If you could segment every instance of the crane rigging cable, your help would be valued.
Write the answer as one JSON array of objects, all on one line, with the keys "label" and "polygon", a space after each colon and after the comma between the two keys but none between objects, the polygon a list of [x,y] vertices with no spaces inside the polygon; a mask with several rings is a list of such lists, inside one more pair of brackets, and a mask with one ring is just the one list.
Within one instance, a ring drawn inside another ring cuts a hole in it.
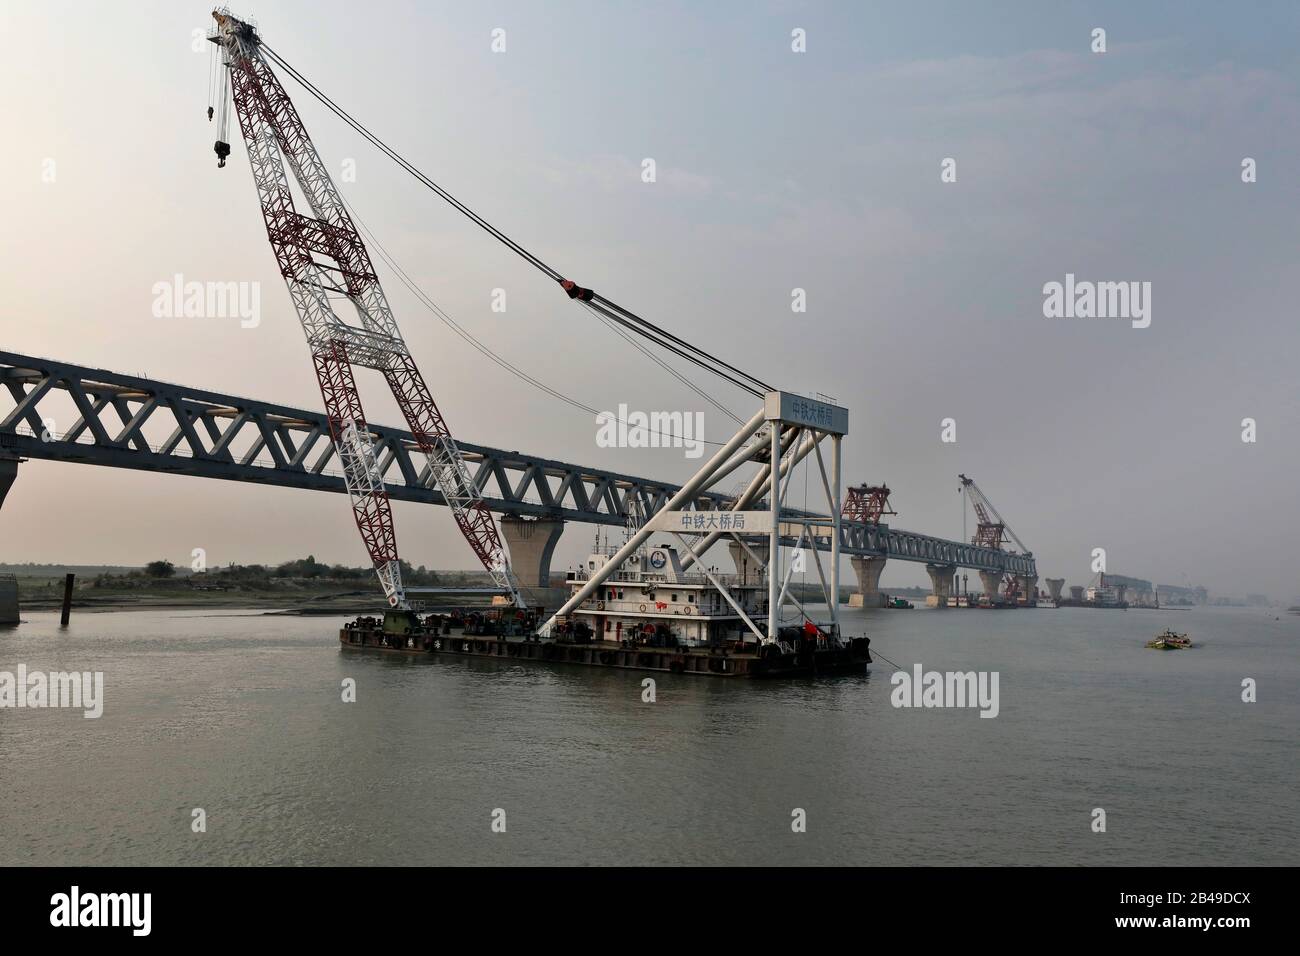
[{"label": "crane rigging cable", "polygon": [[[370,244],[413,296],[459,337],[493,363],[541,391],[573,407],[597,416],[607,414],[544,383],[498,354],[458,323],[417,284],[380,242],[350,202],[341,197],[350,215],[365,234]],[[660,364],[720,410],[735,419],[734,414],[667,364],[634,341],[627,339],[631,344],[645,352],[649,358]],[[680,435],[652,430],[663,439],[681,439]],[[699,438],[704,444],[721,445],[725,443]],[[627,425],[625,420],[615,417],[614,421]]]},{"label": "crane rigging cable", "polygon": [[[614,334],[618,336],[640,352],[647,358],[662,368],[684,385],[708,402],[739,425],[744,424],[743,420],[722,403],[718,401],[672,366],[627,334],[614,327],[611,321],[592,308],[589,303],[580,303]],[[712,443],[722,445],[722,442]]]},{"label": "crane rigging cable", "polygon": [[[634,325],[621,315],[593,300],[580,303],[592,311],[599,315],[611,320],[635,333],[644,335]],[[710,369],[713,373],[739,388],[743,389],[756,397],[761,398],[764,393],[734,378],[728,374],[716,369]],[[664,349],[691,361],[691,356],[684,351],[671,344],[651,338]]]},{"label": "crane rigging cable", "polygon": [[269,46],[262,41],[259,46],[263,52],[311,95],[373,145],[446,202],[550,279],[559,283],[570,297],[588,305],[593,304],[603,314],[636,334],[710,372],[754,396],[761,397],[773,388],[757,378],[689,343],[663,328],[622,307],[600,294],[577,285],[468,207],[399,154],[348,113]]}]

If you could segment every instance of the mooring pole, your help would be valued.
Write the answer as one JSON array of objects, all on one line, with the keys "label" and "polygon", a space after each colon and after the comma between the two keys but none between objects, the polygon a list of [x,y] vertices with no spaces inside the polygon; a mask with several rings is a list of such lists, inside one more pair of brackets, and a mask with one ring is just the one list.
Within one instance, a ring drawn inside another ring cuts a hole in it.
[{"label": "mooring pole", "polygon": [[[778,591],[781,572],[780,537],[782,444],[781,439],[782,423],[779,419],[770,422],[770,479],[769,492],[772,527],[769,536],[769,554],[767,567],[768,583],[768,641],[776,642],[781,598]],[[797,444],[799,432],[795,431],[793,444]],[[793,481],[793,471],[789,480]]]},{"label": "mooring pole", "polygon": [[75,575],[74,573],[67,573],[65,579],[65,584],[61,615],[61,626],[66,627],[69,623],[71,604]]},{"label": "mooring pole", "polygon": [[841,490],[841,435],[836,434],[832,436],[832,500],[828,502],[832,517],[832,574],[830,602],[831,618],[836,631],[836,637],[839,638],[839,613],[841,546],[841,527],[842,513]]}]

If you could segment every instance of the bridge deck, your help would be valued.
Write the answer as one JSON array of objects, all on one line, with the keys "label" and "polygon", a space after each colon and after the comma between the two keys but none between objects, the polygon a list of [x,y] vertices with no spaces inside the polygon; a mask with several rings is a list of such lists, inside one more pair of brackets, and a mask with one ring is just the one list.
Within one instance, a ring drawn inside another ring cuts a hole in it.
[{"label": "bridge deck", "polygon": [[[310,411],[37,357],[0,351],[0,451],[27,457],[347,493],[335,456],[324,413]],[[622,526],[632,502],[639,502],[645,514],[654,513],[680,489],[677,485],[458,440],[488,506],[497,513]],[[1016,555],[889,527],[843,521],[841,548],[843,553],[1028,575],[1036,574],[1032,555]],[[445,505],[409,431],[371,423],[376,452],[391,498]],[[41,408],[70,399],[76,419],[64,430]],[[729,508],[727,496],[708,492],[692,503],[699,510]],[[819,550],[830,550],[829,528],[821,528],[814,540]]]}]

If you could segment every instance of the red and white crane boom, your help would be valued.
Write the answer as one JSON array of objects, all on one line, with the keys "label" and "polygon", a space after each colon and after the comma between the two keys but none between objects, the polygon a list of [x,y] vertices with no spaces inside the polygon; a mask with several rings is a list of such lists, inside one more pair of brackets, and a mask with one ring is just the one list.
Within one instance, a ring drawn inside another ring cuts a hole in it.
[{"label": "red and white crane boom", "polygon": [[973,480],[962,474],[958,476],[977,516],[977,529],[971,543],[976,545],[1000,550],[1004,533],[1014,542],[1023,554],[1031,554],[1025,546]]},{"label": "red and white crane boom", "polygon": [[[231,96],[247,150],[268,236],[307,338],[334,442],[343,470],[356,521],[390,606],[406,607],[391,509],[353,375],[353,366],[376,369],[383,374],[430,469],[430,473],[466,539],[498,587],[521,606],[522,600],[495,522],[402,337],[364,245],[292,102],[263,56],[257,30],[223,10],[212,13],[217,25],[211,40],[218,45],[231,83],[223,89],[220,114],[223,125],[215,148],[221,166],[230,151],[225,129]],[[345,322],[335,311],[330,297],[345,297],[356,310],[358,325]],[[296,210],[287,173],[299,184],[312,215]]]}]

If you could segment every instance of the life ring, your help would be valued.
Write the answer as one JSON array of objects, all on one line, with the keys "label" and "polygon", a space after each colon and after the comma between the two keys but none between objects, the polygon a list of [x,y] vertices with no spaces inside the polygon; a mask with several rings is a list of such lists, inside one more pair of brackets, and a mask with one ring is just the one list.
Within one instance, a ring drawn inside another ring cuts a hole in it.
[{"label": "life ring", "polygon": [[692,611],[691,607],[688,605],[683,609],[683,613],[687,615],[691,615]]},{"label": "life ring", "polygon": [[643,613],[647,611],[647,605],[643,603],[639,605],[639,611]]},{"label": "life ring", "polygon": [[597,610],[605,610],[605,602],[600,600],[597,604]]}]

